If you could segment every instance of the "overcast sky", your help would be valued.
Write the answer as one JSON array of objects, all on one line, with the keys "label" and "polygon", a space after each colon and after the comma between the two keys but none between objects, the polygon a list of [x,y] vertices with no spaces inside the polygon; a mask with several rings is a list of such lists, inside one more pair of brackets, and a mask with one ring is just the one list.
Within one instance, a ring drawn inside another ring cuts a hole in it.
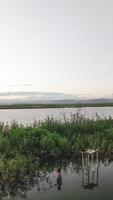
[{"label": "overcast sky", "polygon": [[0,92],[19,91],[59,92],[81,94],[88,94],[92,96],[104,96],[113,94],[113,0],[0,0]]}]

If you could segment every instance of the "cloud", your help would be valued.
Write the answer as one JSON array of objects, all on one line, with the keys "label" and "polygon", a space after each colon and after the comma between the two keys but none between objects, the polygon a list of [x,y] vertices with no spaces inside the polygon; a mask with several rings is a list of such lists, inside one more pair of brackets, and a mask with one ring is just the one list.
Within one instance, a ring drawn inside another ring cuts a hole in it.
[{"label": "cloud", "polygon": [[89,94],[70,94],[60,93],[44,92],[28,92],[21,91],[17,92],[4,92],[0,93],[0,99],[3,100],[18,100],[16,99],[28,102],[31,101],[41,101],[58,100],[70,100],[68,99],[73,100],[86,99],[92,96],[88,95]]},{"label": "cloud", "polygon": [[30,84],[20,84],[20,86],[25,87],[32,87],[34,85]]},{"label": "cloud", "polygon": [[1,86],[8,87],[32,87],[34,85],[30,84],[6,84]]}]

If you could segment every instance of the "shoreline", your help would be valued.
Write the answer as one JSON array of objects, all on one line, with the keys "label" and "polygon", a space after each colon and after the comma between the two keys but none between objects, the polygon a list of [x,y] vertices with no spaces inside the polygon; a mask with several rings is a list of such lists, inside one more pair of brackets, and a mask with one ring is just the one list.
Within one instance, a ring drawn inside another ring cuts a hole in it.
[{"label": "shoreline", "polygon": [[50,108],[76,108],[91,107],[113,107],[113,103],[91,103],[93,104],[89,103],[81,103],[79,104],[14,104],[0,105],[0,109],[43,109],[47,108],[45,109]]}]

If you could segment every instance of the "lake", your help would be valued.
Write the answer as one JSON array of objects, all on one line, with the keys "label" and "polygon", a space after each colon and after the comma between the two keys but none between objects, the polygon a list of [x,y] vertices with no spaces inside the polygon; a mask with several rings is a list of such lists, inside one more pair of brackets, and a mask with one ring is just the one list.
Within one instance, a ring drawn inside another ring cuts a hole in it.
[{"label": "lake", "polygon": [[[51,165],[45,168],[39,173],[41,173],[40,178],[38,176],[38,180],[37,182],[35,178],[35,182],[30,188],[29,186],[29,190],[25,192],[26,196],[26,199],[31,200],[62,200],[76,200],[74,199],[81,200],[85,200],[83,199],[91,200],[89,199],[96,200],[112,200],[113,198],[113,162],[109,162],[109,161],[110,160],[106,159],[104,161],[100,160],[99,165],[95,162],[88,168],[86,168],[83,172],[83,169],[80,163],[72,161],[67,163],[65,162],[61,165],[60,162],[56,164],[57,167],[61,167],[62,183],[59,189],[57,184],[56,183],[57,175],[55,168]],[[15,200],[17,200],[21,199],[20,197],[16,197]]]},{"label": "lake", "polygon": [[95,118],[96,113],[101,117],[109,117],[109,116],[113,117],[113,107],[85,107],[83,108],[55,108],[37,109],[1,109],[0,112],[0,121],[7,122],[9,123],[14,120],[14,119],[20,123],[27,124],[32,124],[34,120],[38,120],[37,121],[46,119],[48,115],[49,116],[53,116],[58,119],[62,119],[64,116],[65,115],[68,119],[70,115],[70,113],[75,114],[79,112],[80,114],[84,115],[88,118]]}]

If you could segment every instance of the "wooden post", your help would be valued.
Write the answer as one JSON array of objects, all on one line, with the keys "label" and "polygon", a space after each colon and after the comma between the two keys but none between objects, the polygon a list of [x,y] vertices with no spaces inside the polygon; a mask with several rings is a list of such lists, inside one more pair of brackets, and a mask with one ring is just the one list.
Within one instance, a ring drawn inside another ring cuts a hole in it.
[{"label": "wooden post", "polygon": [[97,159],[97,168],[99,163],[98,158],[98,149],[96,153],[97,157],[96,155]]},{"label": "wooden post", "polygon": [[82,153],[82,166],[84,170],[84,160],[83,151]]}]

